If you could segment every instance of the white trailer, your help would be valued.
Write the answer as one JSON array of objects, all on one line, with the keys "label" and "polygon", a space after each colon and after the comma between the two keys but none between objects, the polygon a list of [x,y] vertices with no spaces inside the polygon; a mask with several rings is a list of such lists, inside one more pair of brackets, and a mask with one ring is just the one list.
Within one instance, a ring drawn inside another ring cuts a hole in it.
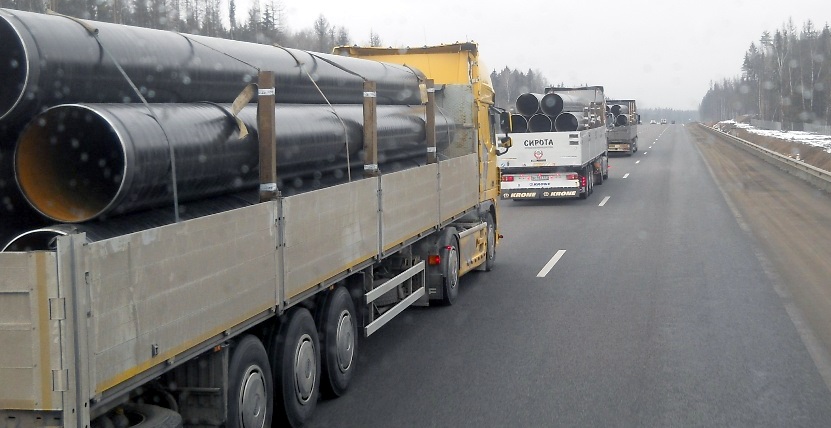
[{"label": "white trailer", "polygon": [[508,199],[586,198],[592,192],[594,185],[601,185],[608,176],[608,164],[606,130],[603,126],[594,128],[570,132],[511,133],[511,148],[499,158],[502,189],[501,198]]}]

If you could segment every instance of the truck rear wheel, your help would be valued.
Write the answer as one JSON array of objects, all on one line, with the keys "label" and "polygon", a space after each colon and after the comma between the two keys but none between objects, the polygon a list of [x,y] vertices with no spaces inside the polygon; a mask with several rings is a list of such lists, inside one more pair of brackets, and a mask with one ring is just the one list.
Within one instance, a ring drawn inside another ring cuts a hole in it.
[{"label": "truck rear wheel", "polygon": [[319,342],[313,319],[308,310],[302,307],[295,309],[289,313],[287,322],[282,324],[271,353],[274,376],[275,393],[274,408],[282,410],[282,418],[291,426],[300,426],[313,414],[319,394],[320,383]]},{"label": "truck rear wheel", "polygon": [[442,305],[449,306],[455,303],[458,295],[459,273],[459,267],[458,244],[457,240],[454,238],[451,245],[448,246],[446,250],[447,253],[445,258],[443,290]]},{"label": "truck rear wheel", "polygon": [[249,335],[241,339],[233,348],[229,365],[228,418],[226,426],[230,428],[242,427],[247,428],[265,428],[271,426],[273,414],[273,379],[267,353],[260,340],[254,336]]},{"label": "truck rear wheel", "polygon": [[319,325],[320,329],[322,372],[323,376],[322,389],[326,395],[337,397],[345,393],[351,380],[354,370],[354,364],[357,351],[357,320],[355,316],[355,306],[349,293],[345,287],[338,287],[327,296],[322,309],[322,319]]}]

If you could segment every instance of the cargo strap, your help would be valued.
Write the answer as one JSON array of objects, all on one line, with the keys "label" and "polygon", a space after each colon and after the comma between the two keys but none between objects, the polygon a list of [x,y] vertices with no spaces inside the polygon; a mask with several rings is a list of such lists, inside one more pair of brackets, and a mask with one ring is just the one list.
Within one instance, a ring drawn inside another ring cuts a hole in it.
[{"label": "cargo strap", "polygon": [[239,112],[247,105],[250,103],[257,91],[257,85],[252,83],[245,86],[245,87],[235,99],[232,104],[230,114],[237,124],[239,131],[239,140],[244,138],[250,133],[242,120],[238,116]]},{"label": "cargo strap", "polygon": [[[344,134],[344,145],[346,157],[347,168],[347,176],[348,182],[351,182],[351,165],[349,157],[349,136],[347,128],[343,120],[337,112],[326,96],[317,84],[315,80],[307,70],[304,63],[297,58],[290,50],[280,45],[274,44],[273,46],[286,52],[294,59],[297,65],[307,76],[341,124]],[[359,77],[365,81],[367,80],[359,75],[335,64],[331,64],[341,69]],[[310,55],[316,58],[320,58],[310,52],[306,52]]]},{"label": "cargo strap", "polygon": [[[255,84],[251,83],[246,86],[235,99],[230,112],[232,117],[236,121],[239,132],[239,140],[244,138],[250,133],[242,120],[238,116],[239,112],[248,104],[252,101],[257,88]],[[260,68],[228,53],[217,49],[211,46],[194,39],[185,34],[177,33],[190,43],[197,44],[248,66],[260,72]]]},{"label": "cargo strap", "polygon": [[163,134],[168,146],[170,159],[174,208],[174,215],[176,224],[180,221],[179,211],[177,177],[176,172],[175,152],[165,129],[161,122],[137,87],[127,74],[113,55],[104,45],[99,38],[99,30],[89,23],[80,19],[59,13],[47,8],[47,14],[66,18],[79,24],[94,38],[101,49],[113,63],[124,78],[147,109],[151,118],[156,122]]}]

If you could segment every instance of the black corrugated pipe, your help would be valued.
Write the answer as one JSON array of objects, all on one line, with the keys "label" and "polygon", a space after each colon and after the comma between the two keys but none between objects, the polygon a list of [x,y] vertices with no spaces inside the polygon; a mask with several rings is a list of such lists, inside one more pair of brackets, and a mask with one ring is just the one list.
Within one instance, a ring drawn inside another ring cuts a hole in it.
[{"label": "black corrugated pipe", "polygon": [[577,131],[586,129],[585,118],[583,113],[575,112],[563,112],[555,118],[555,128],[557,132],[564,132]]},{"label": "black corrugated pipe", "polygon": [[[258,186],[258,146],[256,132],[256,106],[248,106],[238,115],[252,133],[240,141],[236,124],[227,112],[228,106],[203,103],[198,104],[152,104],[151,108],[164,125],[164,133],[142,104],[77,104],[56,106],[37,116],[21,135],[15,155],[15,168],[18,184],[29,203],[44,216],[59,222],[82,222],[107,214],[120,214],[172,202],[169,155],[167,137],[175,152],[179,198],[184,201]],[[282,180],[294,176],[312,176],[321,172],[347,166],[345,141],[349,141],[350,163],[361,164],[363,111],[360,105],[335,105],[344,125],[327,106],[297,105],[277,105],[276,114],[278,174]],[[378,140],[379,162],[416,155],[426,156],[425,107],[378,106]],[[439,111],[436,119],[438,151],[447,148],[455,125]]]},{"label": "black corrugated pipe", "polygon": [[540,102],[543,97],[543,94],[531,93],[526,93],[519,96],[516,101],[516,108],[519,113],[525,116],[532,116],[540,111]]},{"label": "black corrugated pipe", "polygon": [[[337,67],[342,67],[376,83],[378,104],[416,105],[422,103],[419,82],[423,76],[404,66],[327,54],[313,54],[299,50],[100,22],[84,21],[96,27],[101,44],[114,56],[150,103],[208,101],[230,104],[248,83],[256,82],[257,68],[274,72],[277,83],[275,100],[279,103],[324,103],[323,99],[294,58],[302,62],[331,103],[350,104],[363,102],[363,79]],[[95,39],[78,23],[65,17],[2,9],[0,13],[0,39],[3,45],[0,59],[0,120],[26,121],[46,107],[77,102],[139,102],[138,98]]]},{"label": "black corrugated pipe", "polygon": [[528,126],[528,119],[524,116],[520,114],[511,114],[512,130],[513,133],[525,133],[529,131]]},{"label": "black corrugated pipe", "polygon": [[531,132],[552,132],[554,125],[552,119],[548,116],[544,114],[537,114],[528,119],[528,130]]},{"label": "black corrugated pipe", "polygon": [[615,121],[615,125],[618,126],[624,126],[628,124],[629,120],[628,121],[628,116],[624,114],[620,114],[616,116]]}]

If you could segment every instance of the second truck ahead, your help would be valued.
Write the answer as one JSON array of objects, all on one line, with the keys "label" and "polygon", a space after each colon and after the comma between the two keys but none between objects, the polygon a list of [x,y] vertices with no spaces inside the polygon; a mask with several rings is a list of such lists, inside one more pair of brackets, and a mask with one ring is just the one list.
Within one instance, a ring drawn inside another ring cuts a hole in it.
[{"label": "second truck ahead", "polygon": [[637,126],[640,122],[640,115],[637,111],[636,101],[630,99],[622,100],[607,100],[607,111],[614,126],[609,126],[607,131],[608,149],[609,153],[623,153],[630,155],[638,151],[638,147]]},{"label": "second truck ahead", "polygon": [[543,132],[510,133],[512,147],[500,157],[502,199],[586,198],[592,192],[595,185],[601,185],[608,176],[608,166],[605,101],[602,85],[574,88],[546,88],[546,94],[522,94],[516,103],[519,111],[532,112],[534,106],[528,107],[535,99],[539,104],[538,110],[528,120],[540,121],[541,116],[547,116],[552,124],[551,129]]}]

